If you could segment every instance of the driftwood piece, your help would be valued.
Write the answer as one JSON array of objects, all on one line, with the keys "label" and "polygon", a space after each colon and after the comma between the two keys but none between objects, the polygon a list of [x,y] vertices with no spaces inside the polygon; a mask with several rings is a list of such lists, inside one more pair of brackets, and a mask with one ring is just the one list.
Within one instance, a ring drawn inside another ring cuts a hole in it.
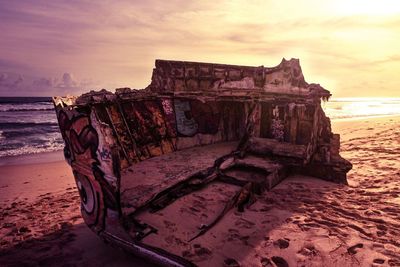
[{"label": "driftwood piece", "polygon": [[248,150],[253,153],[261,155],[275,155],[279,156],[292,157],[302,159],[306,156],[306,146],[302,145],[298,145],[287,143],[277,141],[273,139],[260,138],[253,137],[249,139]]},{"label": "driftwood piece", "polygon": [[226,213],[230,211],[233,207],[237,206],[238,207],[238,211],[243,212],[244,206],[246,204],[252,201],[254,192],[253,193],[254,186],[252,182],[247,182],[232,198],[231,200],[227,202],[224,208],[219,214],[210,224],[204,225],[199,228],[201,228],[198,234],[197,234],[188,241],[190,242],[206,233],[209,230],[214,226],[223,218]]}]

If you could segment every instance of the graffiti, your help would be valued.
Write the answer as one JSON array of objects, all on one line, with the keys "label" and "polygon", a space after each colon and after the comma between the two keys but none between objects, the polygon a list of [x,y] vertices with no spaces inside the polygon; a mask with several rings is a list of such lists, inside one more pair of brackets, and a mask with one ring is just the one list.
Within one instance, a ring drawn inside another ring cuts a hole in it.
[{"label": "graffiti", "polygon": [[94,157],[98,146],[98,136],[96,131],[89,123],[89,119],[81,114],[74,116],[70,120],[67,115],[64,111],[60,111],[58,117],[59,121],[59,125],[62,135],[66,141],[66,146],[65,153],[69,159],[72,155],[71,151],[78,155],[82,154],[89,149]]},{"label": "graffiti", "polygon": [[283,141],[284,139],[284,125],[282,121],[278,119],[272,119],[271,129],[272,135],[273,138],[279,141]]},{"label": "graffiti", "polygon": [[213,135],[217,133],[219,129],[220,117],[220,112],[216,104],[209,103],[203,103],[199,101],[191,101],[175,100],[175,111],[176,121],[178,133],[184,136],[192,136],[198,133],[205,134],[209,134]]},{"label": "graffiti", "polygon": [[190,101],[176,100],[174,101],[175,107],[175,113],[178,133],[184,136],[192,136],[196,134],[198,130],[198,125],[196,121],[194,119],[191,112]]},{"label": "graffiti", "polygon": [[96,201],[95,192],[92,185],[87,176],[81,174],[77,172],[75,174],[77,186],[82,202],[82,206],[86,214],[92,214],[94,211],[96,207]]},{"label": "graffiti", "polygon": [[111,151],[107,150],[106,148],[102,148],[99,152],[99,154],[102,160],[110,160],[112,158],[112,154]]},{"label": "graffiti", "polygon": [[283,116],[283,112],[282,112],[280,107],[279,106],[275,106],[272,110],[272,115],[273,117],[271,125],[271,134],[273,138],[279,141],[283,141],[284,139],[284,124],[282,119],[281,119]]},{"label": "graffiti", "polygon": [[88,148],[93,153],[91,154],[95,154],[98,146],[98,137],[96,131],[89,125],[88,125],[81,130],[79,134],[73,129],[71,129],[69,134],[70,138],[71,146],[74,152],[78,154],[83,154]]},{"label": "graffiti", "polygon": [[[74,173],[81,198],[81,208],[83,217],[86,223],[97,231],[103,230],[106,213],[106,208],[110,210],[119,211],[119,194],[118,181],[124,155],[121,151],[121,146],[125,149],[129,157],[138,157],[133,162],[144,160],[151,157],[171,152],[177,150],[172,139],[180,138],[176,136],[193,136],[197,134],[216,135],[212,142],[217,142],[222,140],[218,134],[224,126],[231,134],[226,136],[227,140],[234,140],[238,139],[237,131],[244,122],[241,118],[244,113],[242,106],[231,103],[219,104],[215,102],[204,103],[199,101],[160,99],[158,100],[150,100],[126,102],[119,109],[117,105],[112,105],[82,110],[72,110],[58,109],[58,118],[61,132],[64,138],[66,146],[65,150],[69,160],[70,164],[74,166]],[[135,144],[130,147],[129,142]],[[225,118],[223,124],[221,118]],[[127,133],[129,128],[130,137]]]},{"label": "graffiti", "polygon": [[90,115],[83,112],[79,112],[75,110],[66,110],[58,109],[58,118],[60,130],[65,142],[64,152],[66,159],[70,164],[77,163],[87,166],[91,170],[91,174],[86,168],[82,169],[78,166],[74,167],[74,175],[81,199],[81,207],[82,215],[85,221],[89,226],[93,226],[96,231],[104,228],[104,204],[111,209],[118,209],[116,198],[117,190],[110,185],[105,178],[105,173],[100,169],[100,165],[112,157],[111,151],[103,147],[99,150],[99,137],[97,132],[91,122]]},{"label": "graffiti", "polygon": [[[187,253],[187,242],[177,245],[173,255],[166,251],[170,249],[168,238],[172,233],[163,230],[163,224],[156,223],[164,218],[175,219],[178,224],[172,231],[185,234],[197,227],[186,224],[179,228],[179,217],[169,212],[168,205],[182,197],[206,186],[212,182],[227,183],[230,187],[214,187],[206,194],[219,194],[225,190],[232,197],[223,201],[214,200],[208,205],[223,204],[222,211],[211,221],[206,218],[206,227],[201,226],[200,232],[188,242],[205,233],[236,205],[241,212],[246,204],[250,204],[262,194],[291,173],[311,174],[335,181],[346,182],[346,174],[352,165],[339,157],[339,138],[334,143],[329,122],[320,106],[320,99],[329,97],[330,93],[319,86],[315,90],[307,84],[300,88],[286,79],[293,64],[295,83],[300,86],[301,70],[297,61],[284,61],[275,68],[233,66],[229,65],[157,60],[151,85],[142,90],[119,88],[115,94],[105,91],[87,93],[77,98],[53,98],[61,132],[65,145],[65,155],[73,170],[81,200],[81,211],[85,222],[104,239],[140,255],[170,266],[195,266],[179,256],[193,258]],[[186,209],[192,200],[188,198],[175,202],[177,209],[184,202]],[[149,158],[176,151],[182,149],[186,150],[143,162]],[[188,219],[197,223],[198,215],[190,213]],[[277,84],[290,85],[279,88],[269,86],[278,79]],[[156,237],[145,238],[158,230],[152,224],[160,228]],[[242,187],[236,193],[232,185]],[[163,212],[155,213],[162,208],[166,208]]]},{"label": "graffiti", "polygon": [[172,104],[170,99],[164,99],[161,101],[164,112],[167,115],[173,115],[173,109]]},{"label": "graffiti", "polygon": [[177,124],[176,126],[175,114],[173,106],[173,101],[170,99],[162,99],[161,102],[165,116],[165,122],[167,129],[167,131],[169,138],[175,138],[177,134],[176,130]]}]

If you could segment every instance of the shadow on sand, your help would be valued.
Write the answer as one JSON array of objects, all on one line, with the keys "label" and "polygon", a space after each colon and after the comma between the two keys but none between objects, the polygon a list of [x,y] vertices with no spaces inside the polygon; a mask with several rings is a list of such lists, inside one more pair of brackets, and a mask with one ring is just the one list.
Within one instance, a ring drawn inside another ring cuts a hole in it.
[{"label": "shadow on sand", "polygon": [[0,250],[0,266],[127,266],[150,267],[151,265],[138,258],[119,249],[111,246],[105,243],[88,228],[84,223],[76,225],[67,225],[56,231],[47,234],[39,238],[34,238],[28,239],[6,249]]},{"label": "shadow on sand", "polygon": [[[190,248],[186,256],[196,264],[202,266],[271,266],[275,265],[280,267],[291,266],[335,266],[385,265],[400,266],[400,244],[398,240],[400,233],[400,205],[388,202],[381,192],[372,192],[361,184],[355,188],[335,184],[308,177],[291,176],[261,198],[243,212],[231,211],[230,222],[216,225],[207,234],[214,235],[218,246],[205,243],[202,237],[188,244]],[[105,244],[100,238],[93,233],[79,220],[74,224],[60,218],[61,227],[53,231],[49,230],[39,237],[31,238],[5,246],[0,251],[0,266],[154,266],[129,254]],[[65,204],[66,196],[76,195],[76,192],[61,196],[59,200],[50,197],[47,202]],[[54,219],[39,216],[33,219],[37,224],[57,221]],[[70,202],[70,207],[57,210],[58,215],[70,209],[76,210],[77,203]],[[35,204],[42,211],[47,210],[38,204],[46,205],[46,196]],[[171,245],[181,240],[170,239]],[[223,255],[221,251],[229,252]]]}]

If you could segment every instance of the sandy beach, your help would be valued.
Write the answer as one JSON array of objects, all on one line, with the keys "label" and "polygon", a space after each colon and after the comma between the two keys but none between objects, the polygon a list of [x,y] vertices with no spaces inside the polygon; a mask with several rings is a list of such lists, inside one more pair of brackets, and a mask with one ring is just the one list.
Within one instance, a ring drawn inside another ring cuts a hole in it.
[{"label": "sandy beach", "polygon": [[[254,266],[400,266],[400,117],[391,116],[353,120],[337,120],[332,122],[333,132],[341,134],[341,155],[353,163],[353,168],[348,175],[349,186],[335,184],[309,177],[293,176],[286,179],[269,193],[268,231],[263,239],[253,243],[251,238],[239,238],[241,233],[231,233],[233,257],[239,255],[234,250],[234,242],[245,242],[248,249],[256,252],[256,256],[250,260],[239,256],[234,262],[250,262]],[[131,255],[105,244],[87,228],[80,216],[78,195],[70,167],[62,160],[62,152],[43,155],[39,154],[28,157],[11,158],[0,160],[0,266],[151,266]],[[206,260],[195,263],[201,266],[208,266]]]},{"label": "sandy beach", "polygon": [[64,160],[60,160],[63,156],[61,151],[42,154],[4,159],[0,164],[0,266],[133,266],[151,266],[129,254],[106,244],[87,227],[80,215],[80,201],[71,169]]}]

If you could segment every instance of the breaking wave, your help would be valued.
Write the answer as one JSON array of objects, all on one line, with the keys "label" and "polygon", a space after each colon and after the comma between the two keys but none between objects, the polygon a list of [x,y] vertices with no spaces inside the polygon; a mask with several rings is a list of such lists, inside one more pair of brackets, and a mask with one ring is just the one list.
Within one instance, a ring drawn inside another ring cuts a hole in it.
[{"label": "breaking wave", "polygon": [[0,98],[0,157],[39,153],[53,151],[62,150],[64,145],[59,129],[53,105],[50,101],[50,98],[31,98],[27,97],[19,98],[14,97],[12,98]]}]

